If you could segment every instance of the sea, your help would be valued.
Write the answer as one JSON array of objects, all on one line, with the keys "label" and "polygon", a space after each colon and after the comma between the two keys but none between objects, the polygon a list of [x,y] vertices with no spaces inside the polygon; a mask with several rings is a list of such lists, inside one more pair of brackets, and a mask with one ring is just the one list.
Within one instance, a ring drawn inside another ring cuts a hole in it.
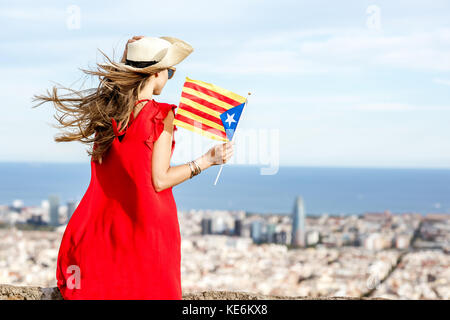
[{"label": "sea", "polygon": [[[307,215],[340,215],[363,214],[369,212],[383,212],[388,210],[392,213],[450,213],[450,169],[347,168],[341,167],[312,167],[280,166],[277,173],[272,175],[261,175],[262,166],[238,165],[229,164],[224,166],[216,186],[214,182],[220,166],[211,167],[193,178],[173,187],[173,194],[179,210],[200,209],[223,210],[244,210],[250,213],[288,214],[292,212],[296,198],[301,195]],[[59,195],[61,205],[70,200],[78,201],[82,198],[90,182],[90,163],[71,163],[1,162],[0,167],[0,204],[11,205],[14,200],[22,200],[25,206],[38,206],[52,194]]]}]

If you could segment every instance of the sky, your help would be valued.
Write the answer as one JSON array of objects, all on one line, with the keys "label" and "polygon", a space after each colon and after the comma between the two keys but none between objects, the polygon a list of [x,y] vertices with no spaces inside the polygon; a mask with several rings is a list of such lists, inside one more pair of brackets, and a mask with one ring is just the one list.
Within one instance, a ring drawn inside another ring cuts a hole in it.
[{"label": "sky", "polygon": [[[161,95],[153,97],[158,101],[178,104],[185,77],[212,83],[244,96],[251,93],[236,134],[236,164],[261,164],[276,156],[279,165],[301,166],[431,168],[450,168],[450,1],[434,0],[432,7],[429,1],[363,1],[282,1],[172,1],[110,1],[101,3],[92,1],[0,1],[1,38],[0,85],[1,110],[0,131],[0,161],[87,162],[86,145],[77,142],[57,143],[52,139],[60,131],[55,128],[54,109],[51,103],[32,109],[32,95],[42,93],[56,84],[77,88],[96,85],[95,79],[85,77],[79,68],[95,68],[95,63],[103,61],[99,49],[118,60],[122,54],[126,41],[134,35],[159,36],[173,36],[189,42],[195,51],[177,66],[175,77],[168,82]],[[176,146],[173,158],[174,163],[183,163],[201,155],[217,142],[180,128],[175,134]]]}]

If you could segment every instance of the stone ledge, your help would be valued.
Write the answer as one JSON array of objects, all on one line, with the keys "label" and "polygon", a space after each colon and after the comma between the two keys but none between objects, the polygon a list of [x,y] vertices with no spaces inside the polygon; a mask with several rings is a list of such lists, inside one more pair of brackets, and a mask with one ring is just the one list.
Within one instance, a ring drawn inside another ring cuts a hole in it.
[{"label": "stone ledge", "polygon": [[4,285],[0,285],[0,300],[62,300],[62,297],[57,287],[51,288],[46,288],[30,286],[20,286]]},{"label": "stone ledge", "polygon": [[[246,292],[222,291],[203,291],[183,294],[183,300],[362,300],[385,300],[381,298],[370,298],[348,297],[325,297],[315,298],[300,296],[276,296],[256,294]],[[58,288],[46,288],[30,286],[22,286],[0,285],[0,300],[63,300]]]}]

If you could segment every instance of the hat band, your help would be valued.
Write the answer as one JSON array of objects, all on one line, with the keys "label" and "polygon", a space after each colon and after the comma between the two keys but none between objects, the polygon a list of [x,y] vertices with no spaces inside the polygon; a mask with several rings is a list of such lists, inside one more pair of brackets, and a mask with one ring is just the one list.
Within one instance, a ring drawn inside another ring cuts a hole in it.
[{"label": "hat band", "polygon": [[133,61],[126,59],[126,63],[124,64],[137,68],[145,68],[147,67],[155,64],[159,62],[157,61]]}]

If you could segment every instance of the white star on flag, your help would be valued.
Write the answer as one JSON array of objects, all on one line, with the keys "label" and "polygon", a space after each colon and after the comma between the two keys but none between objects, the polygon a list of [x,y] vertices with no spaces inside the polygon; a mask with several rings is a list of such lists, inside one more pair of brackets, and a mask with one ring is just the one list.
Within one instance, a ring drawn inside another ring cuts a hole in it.
[{"label": "white star on flag", "polygon": [[228,114],[227,115],[227,119],[224,121],[227,122],[229,127],[230,127],[231,123],[236,122],[236,120],[234,118],[234,114],[235,116],[234,112],[232,115]]}]

